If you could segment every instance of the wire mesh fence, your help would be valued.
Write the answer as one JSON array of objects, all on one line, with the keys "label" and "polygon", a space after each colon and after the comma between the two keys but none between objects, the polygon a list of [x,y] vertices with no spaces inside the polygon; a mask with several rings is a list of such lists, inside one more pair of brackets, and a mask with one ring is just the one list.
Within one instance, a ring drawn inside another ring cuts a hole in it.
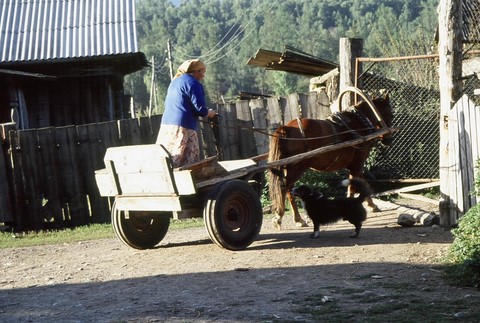
[{"label": "wire mesh fence", "polygon": [[379,61],[371,60],[362,64],[364,73],[359,77],[359,81],[365,92],[374,97],[387,91],[394,111],[393,127],[402,127],[402,130],[396,133],[393,145],[387,148],[381,146],[374,152],[371,164],[367,165],[371,173],[378,179],[430,179],[439,177],[439,115],[440,97],[438,87],[438,78],[435,58],[430,57],[387,61],[383,60]]},{"label": "wire mesh fence", "polygon": [[[403,127],[395,136],[393,146],[386,148],[380,147],[375,151],[368,170],[378,179],[428,179],[439,178],[439,152],[440,134],[439,130],[440,106],[440,97],[438,73],[438,59],[435,54],[415,57],[388,60],[365,58],[361,60],[363,73],[358,77],[358,82],[369,96],[374,97],[385,92],[389,94],[394,112],[393,127]],[[464,62],[462,66],[463,94],[467,95],[476,105],[480,105],[480,96],[473,93],[480,88],[478,69],[480,54],[475,46],[468,46],[464,53]]]}]

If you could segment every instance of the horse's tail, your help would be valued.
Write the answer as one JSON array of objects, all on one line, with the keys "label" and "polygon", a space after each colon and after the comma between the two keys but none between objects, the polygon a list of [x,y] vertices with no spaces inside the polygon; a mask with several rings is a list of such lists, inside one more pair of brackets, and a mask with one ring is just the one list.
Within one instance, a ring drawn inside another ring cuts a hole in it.
[{"label": "horse's tail", "polygon": [[[286,191],[285,184],[284,167],[282,166],[275,167],[269,168],[268,175],[269,194],[272,205],[272,213],[276,213],[283,216],[285,209],[285,199]],[[286,127],[282,126],[276,130],[270,141],[269,150],[268,161],[271,162],[280,160],[282,157],[281,145],[280,140],[286,136]]]}]

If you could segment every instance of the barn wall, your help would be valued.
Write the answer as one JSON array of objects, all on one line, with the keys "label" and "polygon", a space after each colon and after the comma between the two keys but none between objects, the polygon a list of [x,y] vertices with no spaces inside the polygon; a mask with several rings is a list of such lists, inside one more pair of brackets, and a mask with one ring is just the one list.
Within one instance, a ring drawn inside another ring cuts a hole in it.
[{"label": "barn wall", "polygon": [[0,122],[11,122],[11,108],[15,109],[16,113],[14,119],[20,129],[29,129],[53,126],[61,126],[110,121],[129,117],[129,107],[125,105],[123,89],[123,77],[105,76],[98,76],[94,77],[84,77],[60,78],[56,80],[43,80],[34,78],[16,79],[9,82],[7,87],[11,90],[7,93],[7,99],[2,99],[0,103]]}]

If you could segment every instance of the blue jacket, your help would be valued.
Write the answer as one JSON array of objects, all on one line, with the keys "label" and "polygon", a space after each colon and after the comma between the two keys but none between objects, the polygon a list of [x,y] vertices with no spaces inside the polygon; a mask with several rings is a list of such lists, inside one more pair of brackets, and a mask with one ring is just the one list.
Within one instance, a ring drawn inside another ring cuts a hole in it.
[{"label": "blue jacket", "polygon": [[196,130],[198,122],[198,117],[205,117],[208,113],[208,108],[206,107],[205,94],[202,84],[192,76],[188,74],[184,74],[172,80],[169,86],[165,102],[165,110],[162,119],[162,124],[165,124],[181,126],[185,128]]}]

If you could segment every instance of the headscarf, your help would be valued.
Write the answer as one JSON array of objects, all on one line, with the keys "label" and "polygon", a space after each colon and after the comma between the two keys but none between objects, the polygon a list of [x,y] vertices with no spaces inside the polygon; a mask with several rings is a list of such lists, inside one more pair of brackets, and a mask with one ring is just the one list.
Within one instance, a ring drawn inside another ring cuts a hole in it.
[{"label": "headscarf", "polygon": [[187,60],[182,63],[178,68],[177,72],[174,78],[176,78],[184,74],[188,73],[192,73],[192,72],[201,70],[205,68],[206,68],[206,66],[201,60],[197,59],[190,59],[192,60]]}]

